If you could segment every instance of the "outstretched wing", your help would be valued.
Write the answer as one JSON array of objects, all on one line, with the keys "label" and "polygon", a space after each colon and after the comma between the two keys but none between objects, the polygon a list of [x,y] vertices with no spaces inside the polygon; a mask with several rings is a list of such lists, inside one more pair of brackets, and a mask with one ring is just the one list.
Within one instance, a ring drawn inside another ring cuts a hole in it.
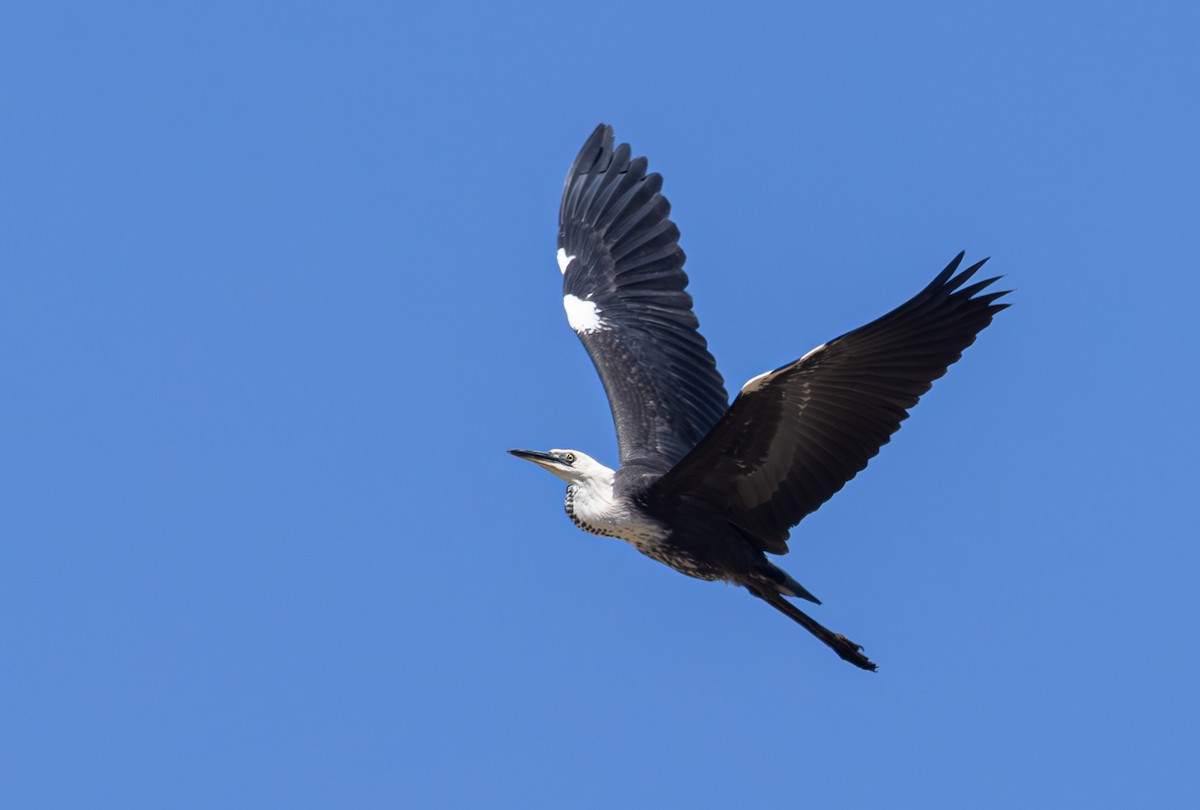
[{"label": "outstretched wing", "polygon": [[669,218],[670,205],[661,190],[662,176],[648,172],[645,157],[632,158],[627,143],[614,148],[612,127],[599,125],[576,158],[565,180],[559,216],[558,259],[563,275],[564,306],[570,322],[597,369],[607,393],[616,429],[622,470],[628,475],[666,472],[688,453],[724,414],[729,400],[705,340],[699,335],[683,267],[685,255],[678,245],[679,230]]},{"label": "outstretched wing", "polygon": [[731,522],[762,550],[786,554],[789,529],[829,499],[860,471],[890,438],[920,398],[1006,305],[993,303],[1006,292],[981,293],[995,278],[962,287],[983,264],[983,260],[954,276],[964,256],[960,253],[932,283],[908,302],[877,320],[815,349],[797,361],[749,380],[718,425],[680,463],[654,486],[654,496],[669,499],[693,494],[724,506]]}]

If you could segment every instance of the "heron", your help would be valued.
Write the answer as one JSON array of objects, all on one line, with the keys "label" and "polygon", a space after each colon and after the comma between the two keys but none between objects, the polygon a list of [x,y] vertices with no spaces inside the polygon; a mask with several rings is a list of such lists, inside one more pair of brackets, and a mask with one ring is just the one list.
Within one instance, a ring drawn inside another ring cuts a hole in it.
[{"label": "heron", "polygon": [[790,530],[853,479],[898,429],[910,410],[1007,304],[996,301],[1010,291],[987,291],[999,276],[967,284],[988,259],[959,270],[965,255],[960,252],[924,289],[890,313],[813,349],[795,361],[753,377],[742,386],[732,405],[694,314],[679,236],[659,173],[650,173],[646,157],[633,157],[629,144],[614,145],[613,128],[602,123],[591,133],[569,169],[561,195],[557,256],[568,323],[589,354],[606,391],[616,432],[620,469],[614,470],[577,449],[509,450],[567,482],[564,511],[584,532],[621,539],[645,555],[693,578],[737,584],[802,626],[843,659],[865,670],[877,670],[860,645],[820,624],[788,599],[821,601],[766,556],[787,554]]}]

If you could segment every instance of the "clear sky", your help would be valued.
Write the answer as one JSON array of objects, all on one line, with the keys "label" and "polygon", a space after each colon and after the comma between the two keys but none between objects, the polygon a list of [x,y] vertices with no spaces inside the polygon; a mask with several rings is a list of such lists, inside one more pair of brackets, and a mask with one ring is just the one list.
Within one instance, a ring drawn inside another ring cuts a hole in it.
[{"label": "clear sky", "polygon": [[[1190,3],[605,3],[42,3],[6,2],[0,17],[0,799],[5,808],[1192,807],[1198,786],[1196,436],[1200,331],[1197,324],[1198,13]],[[580,144],[602,120],[665,176],[703,330],[730,388],[904,302],[961,250],[1007,278],[1012,304],[928,396],[868,470],[796,530],[784,567],[825,601],[813,615],[864,645],[880,672],[860,672],[740,589],[686,579],[613,540],[580,534],[562,513],[562,483],[502,451],[573,446],[616,465],[612,424],[597,376],[564,320],[554,242],[561,181]]]}]

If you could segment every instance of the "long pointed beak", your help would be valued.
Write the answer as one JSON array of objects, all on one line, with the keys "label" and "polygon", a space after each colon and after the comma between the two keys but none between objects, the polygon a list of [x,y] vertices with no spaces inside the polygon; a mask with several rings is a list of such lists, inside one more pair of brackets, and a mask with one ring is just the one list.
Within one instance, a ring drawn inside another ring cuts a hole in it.
[{"label": "long pointed beak", "polygon": [[545,452],[527,450],[513,449],[506,452],[518,458],[542,464],[547,463],[555,463],[556,459],[550,454]]}]

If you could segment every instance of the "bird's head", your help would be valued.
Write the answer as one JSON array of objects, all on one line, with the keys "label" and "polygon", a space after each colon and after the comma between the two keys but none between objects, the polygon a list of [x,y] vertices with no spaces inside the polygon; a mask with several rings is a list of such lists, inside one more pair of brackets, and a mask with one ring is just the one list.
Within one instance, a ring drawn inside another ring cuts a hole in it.
[{"label": "bird's head", "polygon": [[525,450],[508,450],[511,455],[535,463],[571,485],[593,487],[599,485],[607,485],[610,491],[613,484],[614,471],[587,455],[577,450],[561,449],[553,449],[545,452]]}]

